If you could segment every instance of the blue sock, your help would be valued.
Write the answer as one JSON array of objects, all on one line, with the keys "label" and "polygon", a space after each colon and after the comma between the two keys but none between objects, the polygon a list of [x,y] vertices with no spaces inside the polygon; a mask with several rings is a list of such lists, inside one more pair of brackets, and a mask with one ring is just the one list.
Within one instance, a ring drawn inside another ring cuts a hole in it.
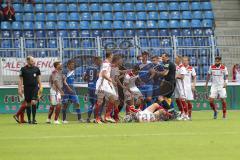
[{"label": "blue sock", "polygon": [[82,119],[81,118],[81,112],[80,108],[77,108],[76,111],[78,120]]},{"label": "blue sock", "polygon": [[174,102],[171,102],[170,107],[173,108],[174,108]]},{"label": "blue sock", "polygon": [[62,119],[63,121],[66,120],[66,109],[64,107],[62,110],[62,115],[63,115]]},{"label": "blue sock", "polygon": [[90,105],[88,108],[88,119],[90,119],[93,109],[93,106],[95,105]]}]

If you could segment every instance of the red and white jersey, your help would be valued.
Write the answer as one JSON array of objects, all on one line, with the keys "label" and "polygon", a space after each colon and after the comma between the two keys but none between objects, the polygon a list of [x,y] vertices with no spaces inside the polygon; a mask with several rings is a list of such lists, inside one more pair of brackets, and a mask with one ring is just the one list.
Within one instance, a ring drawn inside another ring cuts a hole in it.
[{"label": "red and white jersey", "polygon": [[211,65],[213,66],[210,66],[208,73],[209,74],[212,76],[212,86],[220,86],[224,85],[224,77],[228,75],[228,71],[226,67],[227,66],[221,65],[218,67],[215,65]]},{"label": "red and white jersey", "polygon": [[139,76],[137,75],[135,75],[131,72],[133,71],[130,71],[126,73],[124,79],[124,84],[127,83],[129,87],[129,88],[136,87],[136,84],[135,83]]},{"label": "red and white jersey", "polygon": [[235,69],[236,73],[236,81],[239,82],[240,82],[240,67],[239,67]]},{"label": "red and white jersey", "polygon": [[[176,65],[176,75],[180,75],[178,74],[183,75],[184,75],[184,79],[187,73],[187,71],[183,64],[179,64],[181,65]],[[178,87],[178,89],[184,89],[184,80],[180,79],[176,79],[176,87]]]},{"label": "red and white jersey", "polygon": [[183,80],[184,82],[184,84],[191,86],[192,81],[192,77],[196,76],[196,72],[194,68],[195,67],[190,66],[186,66],[188,67],[185,67],[187,72],[186,73]]},{"label": "red and white jersey", "polygon": [[99,75],[99,78],[102,78],[102,75],[103,71],[106,71],[106,76],[109,77],[110,77],[111,71],[111,63],[106,60],[102,63],[102,64]]},{"label": "red and white jersey", "polygon": [[115,78],[115,77],[120,75],[119,68],[113,65],[111,67],[111,71],[110,75],[114,80]]}]

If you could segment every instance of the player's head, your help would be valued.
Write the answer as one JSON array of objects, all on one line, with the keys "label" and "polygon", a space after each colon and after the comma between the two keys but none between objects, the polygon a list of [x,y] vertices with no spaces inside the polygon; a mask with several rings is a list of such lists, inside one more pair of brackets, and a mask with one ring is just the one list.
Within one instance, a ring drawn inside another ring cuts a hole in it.
[{"label": "player's head", "polygon": [[158,58],[158,56],[155,56],[151,57],[151,62],[154,64],[158,64],[159,63]]},{"label": "player's head", "polygon": [[161,62],[162,62],[162,56],[158,56],[158,61]]},{"label": "player's head", "polygon": [[161,57],[162,57],[162,61],[165,62],[167,62],[169,60],[169,56],[166,52],[164,53],[163,53]]},{"label": "player's head", "polygon": [[68,70],[72,71],[72,69],[73,71],[75,67],[75,63],[74,60],[70,60],[67,62],[67,66]]},{"label": "player's head", "polygon": [[176,64],[180,64],[182,61],[182,56],[178,55],[176,55],[175,62]]},{"label": "player's head", "polygon": [[222,57],[218,56],[216,57],[215,58],[215,64],[217,67],[221,65],[221,58]]},{"label": "player's head", "polygon": [[188,66],[189,64],[189,57],[185,56],[182,58],[183,64],[184,66]]},{"label": "player's head", "polygon": [[143,57],[141,56],[143,55],[139,55],[138,54],[137,59],[138,62],[142,62]]},{"label": "player's head", "polygon": [[106,53],[106,58],[110,61],[112,61],[113,55],[111,51],[107,50]]},{"label": "player's head", "polygon": [[99,57],[94,57],[93,59],[93,63],[98,66],[101,66],[102,62],[102,59]]},{"label": "player's head", "polygon": [[27,56],[26,60],[29,67],[30,66],[34,66],[35,65],[35,61],[34,57],[31,56]]},{"label": "player's head", "polygon": [[132,70],[133,74],[138,75],[139,71],[140,71],[140,67],[137,65],[135,66],[134,66]]},{"label": "player's head", "polygon": [[112,59],[112,63],[118,66],[120,64],[121,56],[119,55],[114,55]]},{"label": "player's head", "polygon": [[60,61],[55,61],[53,65],[56,70],[62,70],[62,65]]},{"label": "player's head", "polygon": [[149,55],[150,54],[146,51],[142,52],[142,60],[143,62],[147,62]]}]

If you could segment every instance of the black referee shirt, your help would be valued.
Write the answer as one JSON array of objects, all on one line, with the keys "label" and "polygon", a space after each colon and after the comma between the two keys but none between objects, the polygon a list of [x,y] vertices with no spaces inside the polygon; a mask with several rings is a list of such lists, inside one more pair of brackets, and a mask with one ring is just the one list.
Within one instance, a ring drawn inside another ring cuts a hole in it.
[{"label": "black referee shirt", "polygon": [[165,77],[164,75],[164,80],[171,82],[175,82],[176,67],[174,63],[172,63],[169,59],[167,62],[163,62],[164,68],[164,69],[169,71],[167,75]]},{"label": "black referee shirt", "polygon": [[37,76],[41,75],[40,70],[39,68],[35,66],[31,67],[30,68],[27,64],[26,66],[22,67],[20,71],[20,77],[23,77],[23,85],[26,86],[32,86],[30,87],[38,86]]}]

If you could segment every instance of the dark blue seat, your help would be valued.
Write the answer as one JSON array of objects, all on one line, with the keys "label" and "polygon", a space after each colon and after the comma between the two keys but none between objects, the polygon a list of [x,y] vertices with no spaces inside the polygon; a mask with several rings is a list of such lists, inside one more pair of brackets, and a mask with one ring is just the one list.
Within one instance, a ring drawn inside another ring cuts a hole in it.
[{"label": "dark blue seat", "polygon": [[74,21],[70,21],[69,23],[68,21],[68,29],[72,30],[76,30],[79,29],[79,23]]},{"label": "dark blue seat", "polygon": [[174,36],[180,36],[180,30],[178,29],[172,29],[171,31],[171,35]]},{"label": "dark blue seat", "polygon": [[33,13],[33,5],[31,4],[25,3],[24,6],[24,10],[25,14],[27,12]]},{"label": "dark blue seat", "polygon": [[104,20],[113,20],[113,17],[112,12],[105,12],[103,16],[104,18]]},{"label": "dark blue seat", "polygon": [[123,27],[123,22],[121,21],[114,21],[113,24],[113,29],[123,29],[124,25]]},{"label": "dark blue seat", "polygon": [[68,8],[69,12],[78,12],[78,6],[76,4],[72,3],[68,5]]},{"label": "dark blue seat", "polygon": [[144,3],[136,3],[135,6],[135,10],[138,11],[145,11],[145,7]]},{"label": "dark blue seat", "polygon": [[89,27],[89,22],[87,21],[81,21],[80,24],[80,29],[89,29],[90,25]]},{"label": "dark blue seat", "polygon": [[132,21],[125,21],[124,24],[124,28],[127,29],[132,29],[136,26],[134,26],[134,22]]},{"label": "dark blue seat", "polygon": [[48,13],[47,16],[47,21],[56,21],[57,20],[57,16],[56,13]]},{"label": "dark blue seat", "polygon": [[169,19],[169,12],[167,12],[163,11],[165,12],[160,12],[160,17],[158,18],[163,19]]},{"label": "dark blue seat", "polygon": [[194,29],[193,32],[194,36],[202,36],[203,34],[203,33],[202,29]]},{"label": "dark blue seat", "polygon": [[102,28],[105,29],[112,29],[112,25],[111,21],[103,21],[102,24]]},{"label": "dark blue seat", "polygon": [[56,23],[52,21],[47,21],[46,24],[46,29],[52,30],[56,29]]},{"label": "dark blue seat", "polygon": [[123,12],[115,12],[114,19],[117,20],[125,20],[125,18]]},{"label": "dark blue seat", "polygon": [[23,5],[19,3],[15,3],[14,2],[13,7],[16,13],[17,12],[23,12]]},{"label": "dark blue seat", "polygon": [[149,11],[157,11],[157,5],[154,3],[146,3],[146,10]]},{"label": "dark blue seat", "polygon": [[158,26],[156,22],[157,21],[147,21],[147,28],[150,29],[154,28],[158,28]]},{"label": "dark blue seat", "polygon": [[113,11],[123,11],[123,8],[122,3],[114,3],[113,6]]},{"label": "dark blue seat", "polygon": [[158,23],[159,28],[169,28],[169,26],[168,21],[164,20],[159,20]]},{"label": "dark blue seat", "polygon": [[124,6],[124,11],[134,11],[135,10],[134,5],[133,3],[125,3]]},{"label": "dark blue seat", "polygon": [[11,32],[7,30],[3,30],[1,33],[1,36],[4,38],[10,38],[11,36]]},{"label": "dark blue seat", "polygon": [[32,13],[25,13],[24,16],[24,21],[34,21],[34,14]]},{"label": "dark blue seat", "polygon": [[68,37],[68,33],[67,30],[58,30],[58,34],[57,32],[58,37]]},{"label": "dark blue seat", "polygon": [[57,35],[55,30],[47,30],[46,33],[48,37],[56,37]]},{"label": "dark blue seat", "polygon": [[112,31],[110,30],[104,30],[103,33],[103,37],[112,37],[113,35]]},{"label": "dark blue seat", "polygon": [[169,5],[169,10],[178,11],[179,10],[179,6],[177,2],[170,2]]},{"label": "dark blue seat", "polygon": [[213,11],[205,11],[204,14],[204,18],[207,19],[214,19],[214,16]]},{"label": "dark blue seat", "polygon": [[202,19],[203,15],[202,17],[202,12],[200,11],[194,11],[193,14],[192,18],[195,19]]},{"label": "dark blue seat", "polygon": [[[15,30],[20,30],[18,31],[22,30],[22,24],[23,23],[19,22],[16,21],[12,23],[12,29]],[[2,23],[3,23],[3,22],[2,21]],[[11,27],[10,26],[10,28],[11,28]]]},{"label": "dark blue seat", "polygon": [[205,30],[205,34],[206,36],[210,36],[213,35],[213,30],[209,28]]},{"label": "dark blue seat", "polygon": [[146,12],[137,12],[137,20],[147,20],[147,16]]},{"label": "dark blue seat", "polygon": [[38,39],[36,43],[37,48],[46,48],[46,40],[44,39]]},{"label": "dark blue seat", "polygon": [[39,21],[38,23],[36,20],[35,25],[35,29],[38,30],[44,30],[45,28],[44,22]]},{"label": "dark blue seat", "polygon": [[113,32],[113,36],[116,37],[124,37],[124,30],[116,30]]},{"label": "dark blue seat", "polygon": [[141,29],[137,31],[137,35],[140,36],[146,36],[147,34],[145,29]]},{"label": "dark blue seat", "polygon": [[96,12],[101,11],[101,8],[99,4],[97,3],[92,3],[90,7],[90,11],[92,11]]},{"label": "dark blue seat", "polygon": [[[58,21],[63,21],[68,20],[68,14],[64,12],[60,12],[62,13],[58,13],[57,18]],[[71,15],[71,14],[70,13],[70,15]]]},{"label": "dark blue seat", "polygon": [[170,20],[169,23],[169,27],[172,28],[179,28],[180,26],[178,21],[176,20]]},{"label": "dark blue seat", "polygon": [[201,6],[199,2],[192,2],[191,5],[191,10],[201,10]]},{"label": "dark blue seat", "polygon": [[192,32],[191,29],[183,29],[182,32],[182,36],[192,36]]},{"label": "dark blue seat", "polygon": [[48,47],[51,48],[57,48],[57,40],[55,39],[50,39],[48,42]]},{"label": "dark blue seat", "polygon": [[145,22],[143,21],[136,21],[136,27],[137,29],[141,29],[146,28]]},{"label": "dark blue seat", "polygon": [[169,7],[168,9],[168,4],[164,2],[159,2],[158,5],[158,9],[161,11],[168,11]]},{"label": "dark blue seat", "polygon": [[92,21],[91,24],[91,29],[101,29],[101,25],[100,21]]},{"label": "dark blue seat", "polygon": [[57,11],[60,12],[68,12],[68,9],[66,4],[58,4],[57,7]]},{"label": "dark blue seat", "polygon": [[163,29],[159,30],[159,36],[169,36],[169,33],[167,29]]},{"label": "dark blue seat", "polygon": [[58,21],[57,24],[57,29],[64,30],[68,29],[67,28],[67,22],[65,21]]},{"label": "dark blue seat", "polygon": [[170,19],[180,19],[180,13],[177,11],[172,11],[170,17]]},{"label": "dark blue seat", "polygon": [[101,37],[102,35],[102,34],[101,30],[95,30],[93,31],[92,32],[92,37]]},{"label": "dark blue seat", "polygon": [[88,4],[84,3],[82,3],[81,5],[80,3],[79,10],[80,12],[84,12],[82,11],[88,12],[89,10]]},{"label": "dark blue seat", "polygon": [[180,10],[189,10],[189,3],[187,2],[181,2],[180,5]]},{"label": "dark blue seat", "polygon": [[148,35],[151,36],[158,36],[158,30],[156,29],[151,29],[149,30],[148,31]]},{"label": "dark blue seat", "polygon": [[35,33],[36,37],[45,37],[46,36],[45,31],[46,30],[36,30]]},{"label": "dark blue seat", "polygon": [[15,13],[16,22],[17,21],[23,21],[23,17],[22,13]]},{"label": "dark blue seat", "polygon": [[78,33],[79,33],[78,30],[71,30],[69,33],[70,37],[78,37],[79,36]]},{"label": "dark blue seat", "polygon": [[[1,44],[1,48],[12,48],[12,45],[11,40],[7,39],[3,40],[2,40]],[[1,56],[2,56],[2,55],[1,54]]]},{"label": "dark blue seat", "polygon": [[34,25],[33,22],[25,21],[24,24],[23,28],[26,30],[33,30],[34,29]]},{"label": "dark blue seat", "polygon": [[46,13],[47,12],[56,12],[56,5],[54,4],[48,4],[48,2],[45,6]]},{"label": "dark blue seat", "polygon": [[127,30],[125,31],[126,37],[134,37],[135,35],[135,30]]},{"label": "dark blue seat", "polygon": [[158,16],[158,12],[149,12],[148,15],[148,19],[153,20],[158,20],[159,19]]},{"label": "dark blue seat", "polygon": [[181,20],[180,23],[180,27],[183,28],[190,28],[191,26],[189,21],[187,20]]},{"label": "dark blue seat", "polygon": [[206,28],[212,28],[213,26],[213,21],[209,19],[204,19],[202,22],[202,26]]},{"label": "dark blue seat", "polygon": [[91,14],[89,12],[85,12],[81,14],[81,20],[86,21],[90,21],[91,19]]},{"label": "dark blue seat", "polygon": [[112,12],[112,5],[109,3],[103,3],[102,6],[102,11],[107,12]]},{"label": "dark blue seat", "polygon": [[182,14],[182,18],[185,19],[192,19],[192,15],[191,11],[183,11]]},{"label": "dark blue seat", "polygon": [[136,20],[136,14],[133,12],[127,12],[126,15],[126,20]]},{"label": "dark blue seat", "polygon": [[153,47],[158,48],[160,45],[160,39],[156,38],[150,38],[150,46]]},{"label": "dark blue seat", "polygon": [[80,16],[78,12],[73,12],[69,14],[69,20],[72,21],[79,21],[80,20]]},{"label": "dark blue seat", "polygon": [[203,10],[211,10],[212,9],[212,5],[211,2],[202,2],[201,5]]},{"label": "dark blue seat", "polygon": [[191,23],[191,27],[194,28],[201,28],[202,26],[201,21],[199,20],[192,20]]},{"label": "dark blue seat", "polygon": [[46,16],[45,13],[36,13],[36,17],[35,15],[36,19],[36,21],[45,21]]},{"label": "dark blue seat", "polygon": [[35,11],[38,12],[44,12],[45,11],[44,6],[43,4],[35,4]]}]

